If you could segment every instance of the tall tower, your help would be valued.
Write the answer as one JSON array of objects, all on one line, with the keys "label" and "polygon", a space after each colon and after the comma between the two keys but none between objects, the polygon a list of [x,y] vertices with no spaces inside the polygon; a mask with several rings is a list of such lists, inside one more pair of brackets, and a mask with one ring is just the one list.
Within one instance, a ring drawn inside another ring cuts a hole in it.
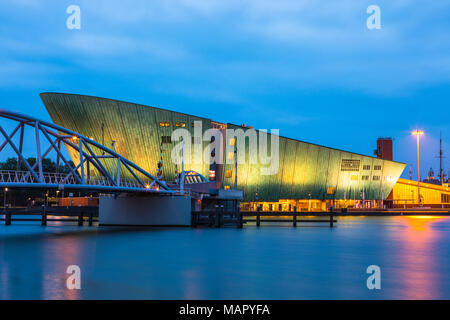
[{"label": "tall tower", "polygon": [[443,165],[443,161],[444,155],[443,157],[442,142],[442,131],[440,134],[440,146],[439,155],[437,157],[440,161],[440,170],[439,172],[440,184],[443,185],[444,181]]},{"label": "tall tower", "polygon": [[386,160],[388,160],[392,161],[393,159],[393,142],[392,138],[388,137],[386,138],[378,138],[377,141],[377,145],[376,156],[381,159]]}]

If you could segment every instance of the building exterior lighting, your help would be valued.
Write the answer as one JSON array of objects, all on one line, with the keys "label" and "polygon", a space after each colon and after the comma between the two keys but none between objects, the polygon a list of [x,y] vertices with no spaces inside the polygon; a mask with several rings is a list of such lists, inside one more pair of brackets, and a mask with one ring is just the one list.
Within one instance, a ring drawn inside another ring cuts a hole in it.
[{"label": "building exterior lighting", "polygon": [[148,184],[147,183],[145,187],[147,190],[150,189],[150,185]]}]

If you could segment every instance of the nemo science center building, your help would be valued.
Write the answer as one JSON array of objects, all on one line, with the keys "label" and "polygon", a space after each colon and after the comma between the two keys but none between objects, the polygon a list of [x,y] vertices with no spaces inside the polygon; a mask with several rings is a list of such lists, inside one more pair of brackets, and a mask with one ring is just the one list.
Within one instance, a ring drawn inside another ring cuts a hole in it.
[{"label": "nemo science center building", "polygon": [[[185,154],[183,159],[185,171],[194,171],[205,177],[216,190],[232,190],[236,188],[243,191],[241,206],[241,210],[254,210],[259,206],[265,211],[292,211],[295,206],[298,211],[325,211],[330,206],[337,208],[382,208],[389,204],[395,186],[405,167],[404,163],[392,161],[392,139],[379,139],[376,157],[367,156],[301,141],[277,135],[275,141],[271,130],[263,141],[259,131],[244,125],[239,126],[196,116],[154,107],[103,98],[73,94],[53,93],[42,93],[41,98],[54,123],[72,130],[103,144],[125,157],[156,177],[159,171],[160,179],[172,183],[181,169],[181,157],[176,161],[172,161],[172,150],[178,143],[172,139],[172,133],[178,129],[186,129],[192,136],[192,142],[196,141],[207,151],[220,160],[213,163],[206,161],[189,161],[196,155],[183,147]],[[252,152],[247,144],[244,150],[244,160],[235,164],[234,157],[240,158],[235,144],[239,145],[239,138],[235,139],[226,135],[215,148],[211,148],[214,138],[201,138],[210,129],[226,133],[229,129],[258,132],[257,154],[261,151],[262,142],[267,143],[267,153],[278,152],[276,171],[269,172],[262,170],[269,165],[250,161]],[[71,154],[72,159],[76,165],[79,160],[77,154]],[[271,144],[278,141],[278,148],[271,151]],[[158,165],[162,159],[162,168]],[[201,134],[198,139],[199,129]]]}]

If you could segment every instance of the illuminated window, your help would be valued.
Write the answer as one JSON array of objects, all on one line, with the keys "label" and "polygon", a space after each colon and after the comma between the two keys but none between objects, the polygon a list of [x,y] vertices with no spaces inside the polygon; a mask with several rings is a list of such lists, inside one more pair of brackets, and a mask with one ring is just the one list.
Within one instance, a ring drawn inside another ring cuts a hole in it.
[{"label": "illuminated window", "polygon": [[176,124],[176,127],[180,127],[180,122],[176,122],[175,126]]},{"label": "illuminated window", "polygon": [[185,123],[183,122],[176,122],[176,127],[185,127]]},{"label": "illuminated window", "polygon": [[230,186],[226,185],[228,186],[224,186],[224,190],[230,190]]},{"label": "illuminated window", "polygon": [[215,180],[215,170],[210,170],[209,173],[209,177],[211,181]]},{"label": "illuminated window", "polygon": [[352,175],[351,178],[352,181],[357,181],[358,180],[358,176],[356,175]]},{"label": "illuminated window", "polygon": [[170,126],[170,122],[165,122],[165,127],[169,127]]},{"label": "illuminated window", "polygon": [[232,176],[232,170],[226,170],[226,175],[225,173],[226,178],[231,178]]},{"label": "illuminated window", "polygon": [[236,141],[236,139],[234,138],[230,138],[229,143],[230,146],[234,146]]},{"label": "illuminated window", "polygon": [[373,176],[373,180],[375,181],[379,181],[380,180],[380,176]]},{"label": "illuminated window", "polygon": [[359,171],[360,169],[360,160],[344,159],[342,159],[341,164],[341,171]]},{"label": "illuminated window", "polygon": [[229,160],[233,160],[234,158],[234,152],[229,152],[227,156],[228,161]]},{"label": "illuminated window", "polygon": [[165,123],[163,122],[159,122],[160,127],[164,127],[165,125]]}]

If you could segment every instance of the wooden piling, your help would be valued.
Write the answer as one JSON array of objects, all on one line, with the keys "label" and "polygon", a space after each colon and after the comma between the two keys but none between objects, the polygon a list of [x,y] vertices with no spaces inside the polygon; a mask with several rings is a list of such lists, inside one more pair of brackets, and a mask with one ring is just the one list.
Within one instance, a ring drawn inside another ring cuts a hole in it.
[{"label": "wooden piling", "polygon": [[93,224],[93,214],[94,213],[90,212],[89,217],[89,226],[92,226]]},{"label": "wooden piling", "polygon": [[78,216],[78,226],[83,226],[83,220],[84,218],[83,213],[81,210]]},{"label": "wooden piling", "polygon": [[293,226],[296,227],[297,227],[297,216],[296,211],[297,213],[297,208],[298,207],[294,206],[293,222]]},{"label": "wooden piling", "polygon": [[237,201],[236,202],[236,208],[237,224],[238,228],[243,228],[243,216],[241,212],[240,211],[240,207]]},{"label": "wooden piling", "polygon": [[5,205],[4,211],[5,217],[5,225],[11,225],[11,213],[8,209],[8,205]]},{"label": "wooden piling", "polygon": [[332,228],[334,227],[333,212],[333,208],[334,207],[330,206],[330,227]]},{"label": "wooden piling", "polygon": [[260,209],[261,209],[259,205],[257,208],[256,224],[258,228],[260,225]]},{"label": "wooden piling", "polygon": [[47,210],[45,205],[42,205],[41,222],[41,226],[46,226],[47,224]]}]

